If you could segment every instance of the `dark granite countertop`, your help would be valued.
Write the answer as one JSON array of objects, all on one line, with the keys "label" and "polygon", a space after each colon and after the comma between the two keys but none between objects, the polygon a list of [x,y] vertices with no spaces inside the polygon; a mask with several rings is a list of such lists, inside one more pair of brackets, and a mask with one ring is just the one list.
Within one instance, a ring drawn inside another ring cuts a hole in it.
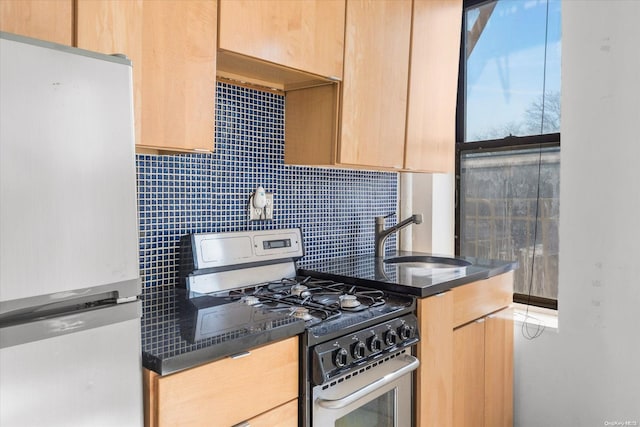
[{"label": "dark granite countertop", "polygon": [[162,375],[168,374],[249,350],[256,347],[290,337],[302,333],[305,326],[304,321],[288,316],[271,313],[236,302],[231,302],[222,298],[204,296],[188,299],[186,290],[172,286],[145,288],[142,295],[143,306],[142,327],[142,356],[143,366]]},{"label": "dark granite countertop", "polygon": [[[429,271],[407,264],[392,264],[383,262],[382,258],[377,258],[372,254],[365,255],[351,256],[332,259],[310,268],[300,268],[299,275],[312,275],[317,277],[372,287],[398,293],[413,295],[419,297],[426,297],[440,293],[455,287],[491,277],[516,269],[518,266],[517,262],[490,260],[468,257],[448,257],[470,262],[467,267],[433,269]],[[385,259],[400,256],[425,256],[438,257],[439,255],[417,252],[398,251],[386,255]]]},{"label": "dark granite countertop", "polygon": [[[162,375],[173,373],[302,333],[305,327],[304,321],[288,316],[279,315],[220,298],[204,296],[189,299],[185,290],[169,285],[159,287],[145,288],[143,292],[142,340],[143,366]],[[478,259],[469,257],[457,257],[472,263],[467,267],[438,270],[426,275],[423,270],[405,265],[384,263],[371,254],[336,258],[310,268],[300,268],[299,274],[308,275],[377,288],[397,293],[423,297],[431,296],[458,286],[504,273],[517,268],[517,262]],[[397,252],[386,256],[434,256],[430,254],[417,252]]]}]

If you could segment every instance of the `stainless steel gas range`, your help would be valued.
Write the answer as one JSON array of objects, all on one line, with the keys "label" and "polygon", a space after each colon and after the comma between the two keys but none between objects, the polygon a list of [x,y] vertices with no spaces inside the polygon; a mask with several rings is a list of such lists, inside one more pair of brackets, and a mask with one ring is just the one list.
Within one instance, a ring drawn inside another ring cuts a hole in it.
[{"label": "stainless steel gas range", "polygon": [[415,315],[415,299],[411,296],[392,294],[384,291],[310,277],[297,275],[296,262],[305,254],[300,229],[193,234],[184,237],[181,242],[180,284],[186,289],[185,309],[191,312],[193,321],[181,332],[196,341],[226,330],[232,331],[240,328],[261,328],[292,317],[302,319],[306,325],[300,341],[300,426],[320,427],[339,426],[372,426],[407,427],[412,425],[412,408],[413,372],[420,363],[412,354],[419,337],[418,325]]}]

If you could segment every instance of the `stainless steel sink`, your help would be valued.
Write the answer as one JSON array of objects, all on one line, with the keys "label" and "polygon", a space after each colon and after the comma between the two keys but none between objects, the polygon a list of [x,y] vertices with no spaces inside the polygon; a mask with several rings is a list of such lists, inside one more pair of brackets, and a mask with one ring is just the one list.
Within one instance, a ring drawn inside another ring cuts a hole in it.
[{"label": "stainless steel sink", "polygon": [[398,256],[384,259],[384,263],[389,264],[397,264],[404,267],[427,269],[458,269],[458,268],[470,266],[471,262],[464,260],[453,258],[421,255],[415,256]]}]

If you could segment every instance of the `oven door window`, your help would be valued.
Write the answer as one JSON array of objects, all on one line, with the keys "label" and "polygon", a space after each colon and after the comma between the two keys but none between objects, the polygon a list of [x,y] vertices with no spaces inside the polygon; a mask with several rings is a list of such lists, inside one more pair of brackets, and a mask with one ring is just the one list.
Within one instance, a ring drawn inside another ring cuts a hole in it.
[{"label": "oven door window", "polygon": [[335,427],[395,427],[396,413],[397,404],[396,403],[396,394],[395,390],[391,390],[340,418],[336,420]]},{"label": "oven door window", "polygon": [[368,366],[349,378],[345,377],[332,381],[332,386],[315,386],[313,391],[312,427],[408,427],[412,425],[412,374],[419,364],[416,358],[408,354],[398,355],[394,357]]}]

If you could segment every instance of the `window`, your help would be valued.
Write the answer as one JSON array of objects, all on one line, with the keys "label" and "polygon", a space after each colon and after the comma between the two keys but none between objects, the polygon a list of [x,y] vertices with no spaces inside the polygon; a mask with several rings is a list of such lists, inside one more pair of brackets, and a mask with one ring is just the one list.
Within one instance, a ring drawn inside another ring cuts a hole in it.
[{"label": "window", "polygon": [[480,1],[465,0],[464,8],[457,120],[456,169],[458,202],[456,208],[456,250],[460,255],[496,259],[517,260],[521,266],[515,273],[514,300],[557,309],[558,273],[558,240],[560,157],[560,0],[504,0]]}]

